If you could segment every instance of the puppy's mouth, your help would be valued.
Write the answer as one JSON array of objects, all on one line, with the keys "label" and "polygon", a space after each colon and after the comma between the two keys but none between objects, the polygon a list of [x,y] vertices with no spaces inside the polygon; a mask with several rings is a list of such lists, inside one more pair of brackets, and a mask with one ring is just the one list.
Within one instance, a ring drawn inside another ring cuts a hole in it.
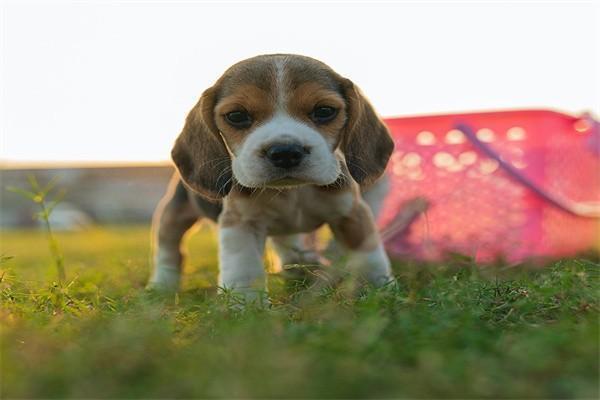
[{"label": "puppy's mouth", "polygon": [[333,183],[339,176],[341,172],[339,168],[323,168],[319,169],[315,168],[291,168],[287,169],[279,168],[259,168],[263,170],[256,171],[251,166],[244,166],[234,161],[233,168],[233,173],[234,177],[239,184],[244,187],[254,189],[270,188],[277,189],[284,189],[310,185],[314,185],[321,186]]},{"label": "puppy's mouth", "polygon": [[300,178],[289,176],[285,176],[265,183],[265,187],[281,188],[290,187],[294,187],[299,186],[310,183],[310,182]]}]

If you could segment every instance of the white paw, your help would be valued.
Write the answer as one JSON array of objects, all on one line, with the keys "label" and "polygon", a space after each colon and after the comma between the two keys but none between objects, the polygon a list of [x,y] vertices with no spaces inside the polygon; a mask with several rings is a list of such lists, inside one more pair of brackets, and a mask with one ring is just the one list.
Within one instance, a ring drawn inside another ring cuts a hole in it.
[{"label": "white paw", "polygon": [[179,269],[174,267],[162,265],[157,265],[154,270],[150,278],[146,288],[150,290],[156,290],[164,292],[176,292],[179,290],[181,275]]},{"label": "white paw", "polygon": [[365,252],[359,251],[352,251],[348,263],[349,269],[367,280],[372,286],[379,287],[386,285],[394,280],[391,270],[391,264],[382,244],[379,244],[375,250]]}]

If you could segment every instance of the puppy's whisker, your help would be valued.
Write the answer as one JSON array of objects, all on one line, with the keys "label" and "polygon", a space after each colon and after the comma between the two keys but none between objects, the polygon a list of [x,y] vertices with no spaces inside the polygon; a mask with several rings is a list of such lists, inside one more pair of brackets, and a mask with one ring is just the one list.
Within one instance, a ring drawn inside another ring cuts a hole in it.
[{"label": "puppy's whisker", "polygon": [[229,167],[220,172],[216,179],[217,182],[224,176],[227,174],[232,172],[231,168]]},{"label": "puppy's whisker", "polygon": [[[227,186],[231,183],[233,179],[233,175],[231,175],[227,180],[218,190],[217,194],[221,194],[225,195]],[[220,173],[217,177],[216,181],[219,182],[219,180],[223,177],[227,175],[225,174],[231,173],[231,169],[232,168],[228,167]]]},{"label": "puppy's whisker", "polygon": [[233,180],[231,177],[219,188],[218,193],[219,195],[222,191],[223,195],[225,195],[225,190],[227,186]]}]

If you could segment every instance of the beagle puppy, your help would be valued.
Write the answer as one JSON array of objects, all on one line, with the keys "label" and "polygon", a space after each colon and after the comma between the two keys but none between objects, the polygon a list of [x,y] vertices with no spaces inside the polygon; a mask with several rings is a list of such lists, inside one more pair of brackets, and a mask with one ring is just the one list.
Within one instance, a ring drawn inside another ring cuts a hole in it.
[{"label": "beagle puppy", "polygon": [[324,224],[329,225],[338,246],[344,249],[347,267],[377,287],[392,280],[390,264],[375,223],[375,218],[386,191],[386,180],[381,178],[394,146],[387,128],[357,87],[320,61],[300,55],[275,54],[257,56],[232,65],[200,98],[189,114],[171,153],[177,170],[169,190],[156,212],[153,223],[154,247],[154,269],[149,282],[150,287],[166,290],[178,290],[183,257],[181,244],[184,233],[202,217],[217,221],[219,228],[219,286],[249,296],[265,290],[265,274],[262,260],[266,239],[270,236],[283,264],[301,264],[315,260],[305,260],[301,235],[315,230]]}]

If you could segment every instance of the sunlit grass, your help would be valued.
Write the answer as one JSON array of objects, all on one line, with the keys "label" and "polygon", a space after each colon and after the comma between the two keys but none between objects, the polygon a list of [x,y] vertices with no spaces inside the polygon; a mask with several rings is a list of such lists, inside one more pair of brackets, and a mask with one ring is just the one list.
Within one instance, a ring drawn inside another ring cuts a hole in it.
[{"label": "sunlit grass", "polygon": [[599,264],[584,258],[561,260],[539,270],[479,269],[471,260],[459,257],[448,263],[432,265],[395,264],[399,285],[378,290],[366,290],[356,296],[330,287],[316,294],[306,292],[301,285],[291,290],[277,275],[270,278],[273,300],[272,308],[228,308],[228,299],[214,291],[217,278],[216,241],[212,228],[204,228],[190,238],[183,292],[176,296],[163,297],[143,291],[149,264],[149,230],[147,226],[127,227],[100,227],[78,232],[56,232],[65,260],[66,284],[56,285],[56,272],[42,231],[3,231],[1,237],[0,254],[14,258],[0,261],[0,297],[2,397],[150,398],[171,397],[342,397],[477,397],[598,398],[598,314]]}]

